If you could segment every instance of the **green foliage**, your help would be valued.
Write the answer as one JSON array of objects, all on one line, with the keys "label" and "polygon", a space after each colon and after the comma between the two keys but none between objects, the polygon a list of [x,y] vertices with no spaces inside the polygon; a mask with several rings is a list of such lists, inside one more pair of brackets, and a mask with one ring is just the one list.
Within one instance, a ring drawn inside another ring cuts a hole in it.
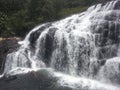
[{"label": "green foliage", "polygon": [[26,35],[26,33],[30,30],[35,26],[41,23],[43,23],[57,20],[65,17],[70,15],[74,13],[78,13],[83,11],[91,5],[94,4],[101,2],[108,1],[110,0],[0,0],[0,37],[20,36],[22,37]]},{"label": "green foliage", "polygon": [[73,14],[74,12],[74,14],[80,12],[81,12],[87,9],[89,7],[85,6],[87,7],[83,7],[71,8],[62,9],[60,13],[59,14],[60,16],[65,17]]}]

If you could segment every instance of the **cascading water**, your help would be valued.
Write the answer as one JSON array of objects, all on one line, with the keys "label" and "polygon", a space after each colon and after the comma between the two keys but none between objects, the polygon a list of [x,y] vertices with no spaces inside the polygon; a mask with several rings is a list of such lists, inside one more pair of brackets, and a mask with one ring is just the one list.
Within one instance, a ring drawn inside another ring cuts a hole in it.
[{"label": "cascading water", "polygon": [[[71,87],[74,83],[78,83],[78,88],[79,86],[80,88],[79,83],[83,83],[83,86],[90,87],[90,90],[94,89],[95,85],[92,84],[97,84],[99,88],[100,87],[103,87],[108,90],[118,90],[114,87],[103,84],[101,83],[104,82],[108,82],[119,86],[120,82],[120,40],[120,0],[115,0],[117,1],[113,1],[106,3],[108,4],[101,4],[95,5],[91,7],[86,11],[79,14],[76,14],[71,16],[67,18],[56,22],[43,24],[35,28],[26,36],[25,40],[24,40],[18,43],[22,46],[18,49],[18,51],[7,55],[7,59],[5,64],[5,68],[3,74],[10,74],[10,72],[18,73],[19,71],[23,72],[23,70],[37,70],[43,68],[51,68],[55,70],[55,76],[57,77],[61,76],[66,78],[61,78],[60,83],[66,85],[70,85],[67,83],[70,82]],[[86,86],[85,82],[91,83],[92,82],[91,86]],[[72,81],[69,81],[70,77],[74,79]],[[56,72],[61,72],[65,74],[60,74]],[[74,77],[75,78],[71,77],[76,75],[76,78]],[[97,81],[94,81],[89,79],[93,79]],[[99,89],[95,88],[98,90],[102,90],[103,89]],[[89,78],[88,80],[87,82],[87,78]],[[74,90],[78,90],[80,89],[76,89]],[[96,82],[99,81],[101,82]]]}]

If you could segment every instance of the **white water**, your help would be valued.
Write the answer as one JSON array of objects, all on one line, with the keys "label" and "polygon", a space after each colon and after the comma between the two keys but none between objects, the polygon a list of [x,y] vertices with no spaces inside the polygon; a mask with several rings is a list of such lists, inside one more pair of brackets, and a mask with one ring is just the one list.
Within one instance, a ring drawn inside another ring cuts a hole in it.
[{"label": "white water", "polygon": [[[119,37],[116,36],[119,35],[120,28],[118,27],[120,24],[120,9],[114,9],[117,3],[120,3],[120,2],[116,0],[117,1],[112,1],[104,5],[100,4],[91,7],[86,11],[79,14],[76,14],[62,20],[56,22],[43,24],[43,25],[38,26],[31,31],[26,37],[24,41],[19,42],[21,45],[17,52],[14,52],[10,54],[8,54],[7,59],[5,65],[4,74],[6,74],[14,71],[15,74],[20,73],[28,72],[32,70],[36,70],[49,67],[55,70],[66,74],[61,74],[55,73],[56,77],[60,75],[62,77],[59,83],[65,85],[73,86],[74,88],[74,85],[80,87],[79,84],[86,87],[89,87],[90,90],[96,89],[99,90],[117,90],[116,87],[105,84],[105,82],[110,83],[112,83],[112,79],[117,86],[119,84],[119,80],[113,80],[119,78],[120,73],[119,68],[120,61],[119,56]],[[100,81],[101,82],[96,81],[95,82],[95,79]],[[72,76],[76,76],[76,78],[74,77]],[[94,79],[94,80],[90,80],[90,79]],[[64,75],[67,74],[69,75]],[[115,76],[117,75],[118,77]],[[97,89],[100,88],[102,89]]]},{"label": "white water", "polygon": [[120,88],[104,83],[101,83],[97,81],[89,79],[82,77],[83,78],[78,77],[74,77],[67,75],[59,73],[55,73],[56,77],[61,77],[58,83],[62,86],[68,86],[76,90],[120,90]]}]

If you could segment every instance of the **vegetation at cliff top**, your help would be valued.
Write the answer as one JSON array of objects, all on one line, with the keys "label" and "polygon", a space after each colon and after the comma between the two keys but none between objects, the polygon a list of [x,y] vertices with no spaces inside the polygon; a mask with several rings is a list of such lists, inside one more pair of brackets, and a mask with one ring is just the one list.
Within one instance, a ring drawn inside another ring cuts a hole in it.
[{"label": "vegetation at cliff top", "polygon": [[24,37],[29,30],[30,30],[37,25],[42,23],[49,22],[61,19],[74,13],[77,13],[82,11],[89,7],[90,5],[102,2],[109,1],[111,0],[0,0],[0,37],[6,37],[17,36]]}]

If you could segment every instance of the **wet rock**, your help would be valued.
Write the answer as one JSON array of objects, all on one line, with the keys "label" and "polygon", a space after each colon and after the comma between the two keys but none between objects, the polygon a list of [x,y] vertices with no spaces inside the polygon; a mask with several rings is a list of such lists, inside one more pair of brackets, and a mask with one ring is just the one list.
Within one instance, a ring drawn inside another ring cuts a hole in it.
[{"label": "wet rock", "polygon": [[120,9],[120,1],[118,0],[114,7],[114,9]]},{"label": "wet rock", "polygon": [[34,45],[37,40],[42,32],[43,31],[48,28],[51,24],[52,23],[47,23],[47,24],[39,28],[39,30],[35,31],[32,32],[29,39],[30,42],[32,47],[34,47]]},{"label": "wet rock", "polygon": [[13,77],[11,79],[3,77],[3,79],[0,79],[0,90],[120,90],[117,87],[109,86],[103,84],[93,80],[81,78],[77,78],[67,75],[61,74],[57,74],[53,72],[50,71],[52,70],[44,69],[40,69],[42,70],[35,71],[31,71],[27,73],[22,74],[18,74],[9,77]]},{"label": "wet rock", "polygon": [[119,45],[108,45],[104,47],[100,47],[99,46],[98,51],[96,55],[99,60],[108,59],[114,57],[116,57],[118,52]]},{"label": "wet rock", "polygon": [[114,83],[119,85],[120,83],[120,58],[119,57],[115,57],[115,58],[108,59],[103,67],[102,66],[99,72],[99,73],[101,80],[111,83]]},{"label": "wet rock", "polygon": [[[22,38],[14,37],[12,38],[0,38],[0,69],[4,69],[3,68],[5,62],[6,56],[7,54],[17,50],[17,49],[19,46],[18,41],[22,40],[20,39]],[[1,72],[2,72],[2,71],[1,70]]]}]

